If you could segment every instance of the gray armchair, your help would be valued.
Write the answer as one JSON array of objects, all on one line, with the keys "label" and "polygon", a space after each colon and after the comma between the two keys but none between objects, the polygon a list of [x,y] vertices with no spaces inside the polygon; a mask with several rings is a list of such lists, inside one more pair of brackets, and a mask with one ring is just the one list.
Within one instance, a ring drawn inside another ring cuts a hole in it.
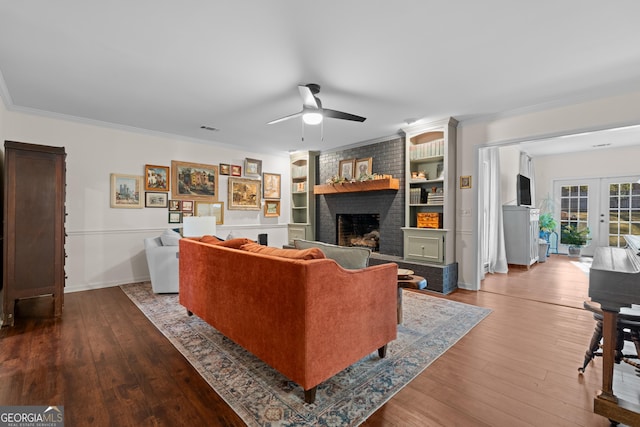
[{"label": "gray armchair", "polygon": [[177,243],[179,239],[179,234],[174,232],[178,236],[168,236],[169,230],[161,236],[154,238],[148,238],[144,239],[144,246],[151,280],[152,288],[154,293],[179,293],[179,247]]}]

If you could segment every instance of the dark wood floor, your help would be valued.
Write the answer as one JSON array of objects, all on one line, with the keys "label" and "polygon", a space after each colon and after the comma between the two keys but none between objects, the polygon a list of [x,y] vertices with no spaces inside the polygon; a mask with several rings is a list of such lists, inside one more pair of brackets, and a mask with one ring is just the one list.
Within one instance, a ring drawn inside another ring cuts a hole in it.
[{"label": "dark wood floor", "polygon": [[[118,287],[66,294],[63,318],[57,321],[43,317],[51,298],[19,302],[16,327],[0,329],[0,405],[64,405],[66,426],[179,426],[184,425],[228,426],[245,425],[190,365],[138,310]],[[448,299],[491,308],[494,312],[368,419],[365,426],[609,426],[608,420],[592,413],[593,398],[601,383],[600,362],[590,365],[583,377],[576,373],[594,327],[592,315],[579,309],[498,292],[455,291]],[[563,256],[543,267],[570,278],[573,267]],[[540,289],[540,279],[514,274],[519,286]]]}]

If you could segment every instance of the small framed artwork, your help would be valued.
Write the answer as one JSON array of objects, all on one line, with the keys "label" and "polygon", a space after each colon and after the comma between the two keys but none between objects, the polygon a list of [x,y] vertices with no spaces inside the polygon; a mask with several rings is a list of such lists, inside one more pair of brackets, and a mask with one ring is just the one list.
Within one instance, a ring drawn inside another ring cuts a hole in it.
[{"label": "small framed artwork", "polygon": [[471,176],[461,176],[460,179],[460,188],[463,189],[470,189],[471,187]]},{"label": "small framed artwork", "polygon": [[355,178],[358,179],[363,176],[372,175],[372,157],[367,158],[357,159],[355,162]]},{"label": "small framed artwork", "polygon": [[245,158],[244,164],[245,172],[245,176],[259,177],[262,172],[261,167],[262,169],[262,161],[257,159]]},{"label": "small framed artwork", "polygon": [[266,199],[281,199],[281,174],[263,173],[263,197]]},{"label": "small framed artwork", "polygon": [[219,174],[222,175],[230,175],[231,166],[228,164],[219,163]]},{"label": "small framed artwork", "polygon": [[235,176],[237,177],[241,176],[242,172],[242,167],[239,165],[231,165],[231,176]]},{"label": "small framed artwork", "polygon": [[171,160],[171,168],[172,194],[175,199],[187,200],[212,201],[217,201],[218,179],[218,166],[204,164],[183,162]]},{"label": "small framed artwork", "polygon": [[192,212],[194,207],[194,203],[193,201],[189,201],[186,200],[182,201],[182,209],[180,209],[184,212]]},{"label": "small framed artwork", "polygon": [[110,204],[111,208],[142,208],[143,204],[141,191],[143,178],[142,176],[111,173]]},{"label": "small framed artwork", "polygon": [[180,212],[169,212],[168,215],[168,223],[173,224],[181,223],[182,221],[182,213]]},{"label": "small framed artwork", "polygon": [[182,212],[182,218],[184,219],[185,217],[189,217],[193,216],[193,212]]},{"label": "small framed artwork", "polygon": [[181,201],[179,200],[175,200],[171,199],[173,200],[169,200],[169,205],[168,207],[169,211],[181,211]]},{"label": "small framed artwork", "polygon": [[264,204],[264,216],[267,217],[276,217],[280,216],[280,201],[278,200],[266,200]]},{"label": "small framed artwork", "polygon": [[168,208],[168,194],[163,192],[145,192],[145,207],[156,208]]},{"label": "small framed artwork", "polygon": [[348,159],[344,160],[339,161],[339,176],[345,180],[349,180],[353,179],[354,174],[353,176],[355,162],[354,159]]},{"label": "small framed artwork", "polygon": [[216,224],[220,225],[224,224],[224,202],[219,201],[211,203],[203,202],[196,202],[195,211],[195,216],[216,216]]},{"label": "small framed artwork", "polygon": [[242,178],[229,178],[228,187],[228,210],[261,210],[261,182],[262,181]]},{"label": "small framed artwork", "polygon": [[145,191],[169,191],[169,182],[170,176],[169,174],[170,168],[166,166],[145,165]]}]

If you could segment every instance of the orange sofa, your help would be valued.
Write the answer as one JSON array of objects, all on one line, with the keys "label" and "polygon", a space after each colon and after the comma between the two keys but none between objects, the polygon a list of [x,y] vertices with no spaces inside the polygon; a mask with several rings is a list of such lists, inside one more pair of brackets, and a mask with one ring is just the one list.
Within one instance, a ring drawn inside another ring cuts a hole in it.
[{"label": "orange sofa", "polygon": [[384,358],[387,344],[397,337],[397,265],[392,263],[355,270],[344,269],[316,248],[303,250],[272,248],[255,244],[243,238],[217,243],[205,243],[206,239],[180,239],[179,278],[179,300],[189,314],[195,314],[229,338],[303,388],[306,402],[311,403],[315,400],[316,386],[376,350]]}]

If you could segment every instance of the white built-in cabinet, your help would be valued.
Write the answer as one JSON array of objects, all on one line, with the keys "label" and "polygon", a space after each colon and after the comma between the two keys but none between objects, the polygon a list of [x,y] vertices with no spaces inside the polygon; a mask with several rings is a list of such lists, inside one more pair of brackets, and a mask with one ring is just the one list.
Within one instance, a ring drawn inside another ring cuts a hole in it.
[{"label": "white built-in cabinet", "polygon": [[315,230],[315,202],[314,189],[316,173],[316,160],[319,152],[309,151],[298,151],[290,154],[291,194],[291,209],[290,222],[288,225],[288,240],[290,245],[296,239],[314,240]]},{"label": "white built-in cabinet", "polygon": [[[456,167],[456,134],[457,122],[453,117],[433,122],[416,124],[403,129],[405,135],[406,179],[405,192],[405,227],[402,228],[404,241],[404,259],[437,264],[450,264],[455,262],[455,227],[456,217],[455,213]],[[430,220],[425,223],[425,216]]]},{"label": "white built-in cabinet", "polygon": [[538,261],[539,253],[539,209],[513,205],[503,205],[503,220],[506,256],[508,264],[525,266],[529,267]]}]

